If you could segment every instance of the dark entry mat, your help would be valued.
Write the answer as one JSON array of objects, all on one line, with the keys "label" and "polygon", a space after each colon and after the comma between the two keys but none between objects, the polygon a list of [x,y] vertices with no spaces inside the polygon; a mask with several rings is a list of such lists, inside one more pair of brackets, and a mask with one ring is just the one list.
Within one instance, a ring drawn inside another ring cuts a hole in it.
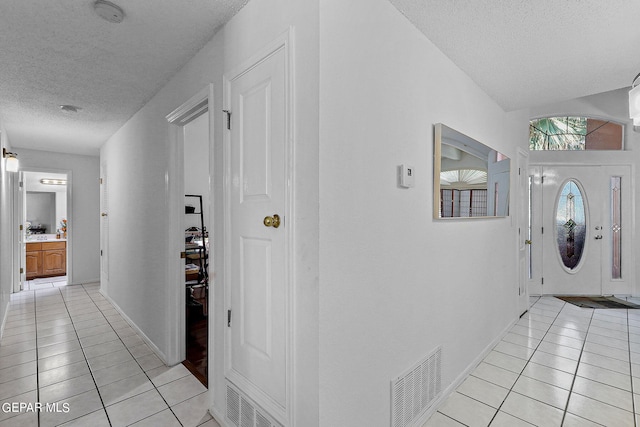
[{"label": "dark entry mat", "polygon": [[636,309],[640,308],[640,305],[635,304],[615,297],[593,296],[554,296],[557,298],[577,306],[581,307],[597,309]]}]

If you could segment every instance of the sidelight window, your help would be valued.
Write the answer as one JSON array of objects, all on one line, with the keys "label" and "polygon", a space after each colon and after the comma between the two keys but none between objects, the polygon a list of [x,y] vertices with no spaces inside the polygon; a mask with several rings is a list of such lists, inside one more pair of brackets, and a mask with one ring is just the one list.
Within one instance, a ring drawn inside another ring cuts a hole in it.
[{"label": "sidelight window", "polygon": [[621,279],[621,253],[622,249],[621,240],[621,231],[622,227],[621,222],[621,176],[611,176],[610,181],[611,207],[611,222],[610,226],[611,230],[612,262],[612,279]]}]

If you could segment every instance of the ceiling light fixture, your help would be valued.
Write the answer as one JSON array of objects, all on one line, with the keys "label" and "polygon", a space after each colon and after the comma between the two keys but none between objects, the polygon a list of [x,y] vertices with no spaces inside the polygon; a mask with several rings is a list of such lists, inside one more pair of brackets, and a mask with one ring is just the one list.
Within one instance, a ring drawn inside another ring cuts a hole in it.
[{"label": "ceiling light fixture", "polygon": [[72,105],[67,105],[69,104],[65,105],[59,105],[59,108],[63,111],[76,113],[83,108]]},{"label": "ceiling light fixture", "polygon": [[19,162],[17,158],[17,154],[16,153],[8,152],[3,146],[3,158],[7,159],[6,160],[5,163],[6,171],[11,172],[18,172],[19,166]]},{"label": "ceiling light fixture", "polygon": [[120,7],[113,3],[109,1],[105,0],[97,0],[94,4],[94,8],[97,14],[104,19],[112,23],[121,23],[124,18],[124,11]]},{"label": "ceiling light fixture", "polygon": [[631,89],[629,92],[629,110],[630,118],[633,119],[633,126],[640,126],[640,84],[635,84],[640,78],[640,72],[632,81]]},{"label": "ceiling light fixture", "polygon": [[47,185],[66,185],[67,181],[62,179],[54,179],[44,178],[40,180],[41,183]]}]

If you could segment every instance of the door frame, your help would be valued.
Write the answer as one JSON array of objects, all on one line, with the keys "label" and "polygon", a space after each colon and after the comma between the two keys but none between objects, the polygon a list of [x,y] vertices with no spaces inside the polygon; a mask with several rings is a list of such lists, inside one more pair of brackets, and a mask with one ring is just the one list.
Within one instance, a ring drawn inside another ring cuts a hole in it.
[{"label": "door frame", "polygon": [[528,191],[529,187],[528,183],[529,179],[529,169],[528,165],[529,155],[528,151],[519,148],[517,152],[517,156],[518,178],[517,176],[519,202],[517,206],[517,216],[518,238],[517,244],[518,272],[518,287],[519,291],[518,298],[518,309],[520,316],[528,311],[529,305],[528,267],[529,262],[527,256],[531,245],[526,243],[528,227],[528,216],[531,209]]},{"label": "door frame", "polygon": [[[26,231],[20,231],[20,226],[23,225],[23,218],[25,214],[26,198],[26,187],[24,195],[24,203],[19,203],[20,180],[17,175],[13,180],[13,205],[14,209],[13,216],[13,229],[17,231],[12,233],[13,237],[14,255],[13,281],[12,292],[21,292],[23,283],[26,279],[26,270],[20,275],[20,267],[26,268],[26,266],[22,266],[22,246],[20,242],[21,234]],[[66,194],[67,219],[69,226],[67,233],[66,256],[66,275],[68,284],[73,284],[73,270],[72,266],[73,262],[72,252],[73,220],[72,202],[73,190],[73,175],[71,170],[50,168],[42,168],[26,166],[20,168],[19,174],[22,176],[24,172],[66,174],[67,178],[67,196]]]},{"label": "door frame", "polygon": [[[534,188],[540,188],[541,172],[545,167],[600,166],[606,167],[611,166],[629,167],[630,174],[628,187],[630,191],[630,207],[629,212],[622,212],[627,215],[629,224],[625,227],[630,229],[630,241],[635,243],[636,235],[636,196],[634,191],[636,184],[636,166],[628,160],[628,153],[624,151],[609,152],[596,150],[589,152],[551,152],[558,158],[553,161],[547,161],[549,152],[532,152],[529,164],[529,174],[534,177]],[[534,255],[534,263],[541,265],[543,256],[542,249],[542,236],[540,230],[543,212],[536,210],[535,202],[533,207],[534,217],[534,230],[532,238],[533,242],[532,250]],[[533,295],[545,295],[544,284],[540,282],[543,275],[536,275],[535,271],[542,273],[541,268],[534,268],[534,276],[529,282],[529,292]],[[632,266],[627,271],[631,295],[638,295],[639,286],[635,283],[636,267]],[[629,247],[630,252],[629,256],[631,260],[635,259],[636,248],[633,243]],[[532,196],[539,198],[538,193]]]},{"label": "door frame", "polygon": [[[186,301],[184,285],[184,269],[185,261],[179,257],[184,250],[184,141],[183,126],[203,114],[208,114],[209,122],[208,148],[210,182],[209,187],[210,205],[213,200],[212,189],[216,187],[213,170],[214,160],[214,85],[210,83],[195,95],[166,116],[169,136],[168,143],[169,162],[167,166],[165,186],[166,200],[165,208],[168,213],[166,252],[166,288],[167,298],[165,334],[167,345],[166,363],[171,366],[182,362],[186,356],[186,324],[185,307]],[[212,292],[209,292],[208,311],[208,323],[209,343],[213,342],[213,331],[212,319],[216,319],[215,307],[210,303]],[[208,351],[208,366],[213,367],[213,353]],[[209,223],[214,224],[213,210],[209,208]],[[209,389],[212,393],[210,377],[213,370],[209,369]]]},{"label": "door frame", "polygon": [[531,270],[531,277],[528,278],[527,285],[529,295],[533,295],[538,296],[543,295],[542,272],[542,242],[541,233],[537,232],[542,226],[542,202],[537,200],[542,196],[539,192],[541,181],[541,174],[542,166],[537,164],[533,166],[530,162],[527,173],[532,180],[531,187],[531,196],[530,200],[531,224],[532,229],[531,238],[532,243],[529,246],[530,255],[527,261],[527,268]]},{"label": "door frame", "polygon": [[[109,212],[108,205],[108,180],[107,163],[101,160],[99,168],[99,172],[100,176],[99,180],[100,186],[99,194],[100,200],[100,270],[100,286],[103,293],[108,294],[109,286],[109,233],[108,216]],[[107,225],[105,228],[105,220]]]},{"label": "door frame", "polygon": [[[282,408],[262,392],[237,375],[229,379],[230,353],[230,334],[225,322],[224,353],[224,375],[215,377],[215,381],[221,381],[215,387],[224,385],[225,381],[229,381],[268,412],[274,418],[285,426],[291,425],[294,419],[295,398],[294,387],[294,359],[295,337],[294,319],[295,307],[295,288],[292,284],[295,276],[294,253],[295,243],[294,186],[295,150],[294,81],[293,28],[289,29],[246,60],[223,75],[224,109],[229,110],[231,106],[231,83],[279,50],[284,50],[285,82],[285,130],[287,134],[284,143],[285,161],[285,205],[284,210],[285,226],[285,284],[286,328],[285,335],[286,347],[286,407]],[[229,231],[231,218],[227,211],[229,207],[231,178],[230,150],[231,136],[230,131],[225,129],[223,133],[224,191],[224,229]],[[225,311],[230,309],[230,284],[226,280],[222,288]],[[231,269],[231,256],[224,256],[223,277],[229,277],[228,273]],[[231,245],[229,233],[225,233],[224,239],[225,255]]]}]

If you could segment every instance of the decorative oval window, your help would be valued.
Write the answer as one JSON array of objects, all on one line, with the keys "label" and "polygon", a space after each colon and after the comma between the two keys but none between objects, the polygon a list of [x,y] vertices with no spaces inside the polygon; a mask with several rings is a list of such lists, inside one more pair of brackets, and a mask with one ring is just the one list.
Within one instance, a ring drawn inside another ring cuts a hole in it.
[{"label": "decorative oval window", "polygon": [[573,180],[569,180],[562,188],[558,196],[556,216],[557,243],[560,256],[563,262],[564,266],[573,271],[578,266],[584,250],[586,230],[585,209],[582,192],[577,182]]}]

